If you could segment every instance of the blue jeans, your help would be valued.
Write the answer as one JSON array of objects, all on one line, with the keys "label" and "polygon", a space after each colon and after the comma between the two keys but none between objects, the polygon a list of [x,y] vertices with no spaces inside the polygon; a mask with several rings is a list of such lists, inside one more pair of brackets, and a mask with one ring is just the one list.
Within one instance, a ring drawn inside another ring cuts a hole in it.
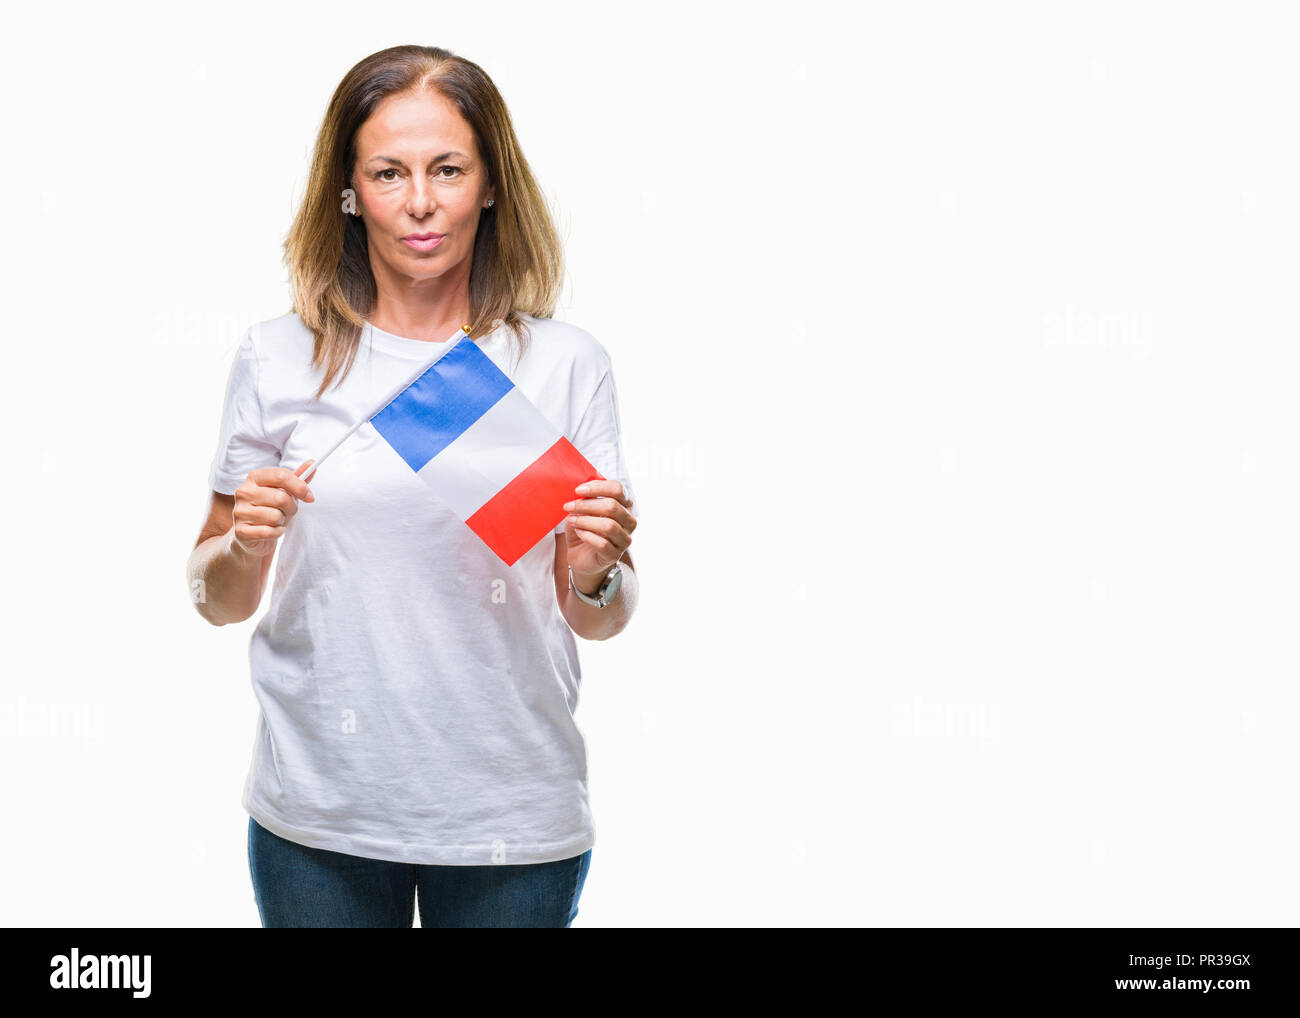
[{"label": "blue jeans", "polygon": [[420,865],[370,859],[301,845],[270,832],[250,817],[248,851],[255,897],[263,927],[412,927],[417,893],[422,927],[569,927],[578,912],[577,904],[590,866],[591,850],[564,860],[531,864],[473,865]]}]

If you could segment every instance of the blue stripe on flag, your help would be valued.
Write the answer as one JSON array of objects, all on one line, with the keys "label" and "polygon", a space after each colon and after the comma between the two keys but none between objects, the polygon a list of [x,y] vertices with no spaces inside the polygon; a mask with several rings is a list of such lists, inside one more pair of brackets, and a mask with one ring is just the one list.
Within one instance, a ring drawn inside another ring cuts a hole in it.
[{"label": "blue stripe on flag", "polygon": [[513,386],[511,380],[467,337],[463,337],[419,377],[370,419],[376,429],[414,471],[418,471],[500,400]]}]

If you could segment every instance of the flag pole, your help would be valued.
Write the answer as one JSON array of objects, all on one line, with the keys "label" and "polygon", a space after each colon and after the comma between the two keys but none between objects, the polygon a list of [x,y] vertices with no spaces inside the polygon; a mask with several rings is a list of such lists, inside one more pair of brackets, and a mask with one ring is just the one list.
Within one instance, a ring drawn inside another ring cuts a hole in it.
[{"label": "flag pole", "polygon": [[470,324],[462,324],[460,329],[441,346],[437,357],[427,363],[413,376],[401,386],[373,412],[355,424],[332,445],[312,466],[310,474],[315,474],[321,465],[341,444],[364,424],[372,419],[425,373],[434,362],[448,349],[448,345],[453,344],[469,334]]}]

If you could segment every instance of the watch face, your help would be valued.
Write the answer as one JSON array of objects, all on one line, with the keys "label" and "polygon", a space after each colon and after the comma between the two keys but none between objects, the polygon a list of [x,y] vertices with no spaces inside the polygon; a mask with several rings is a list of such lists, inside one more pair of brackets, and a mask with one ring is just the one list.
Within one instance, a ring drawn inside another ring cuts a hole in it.
[{"label": "watch face", "polygon": [[570,586],[581,599],[593,604],[599,604],[600,608],[611,601],[620,588],[622,575],[621,565],[617,563],[607,575],[603,584],[593,595],[588,596],[579,591],[573,582],[573,574],[570,566]]}]

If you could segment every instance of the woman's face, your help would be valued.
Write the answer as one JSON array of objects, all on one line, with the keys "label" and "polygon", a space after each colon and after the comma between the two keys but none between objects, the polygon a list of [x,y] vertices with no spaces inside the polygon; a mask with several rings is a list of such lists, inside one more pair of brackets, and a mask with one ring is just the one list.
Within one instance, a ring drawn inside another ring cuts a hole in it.
[{"label": "woman's face", "polygon": [[[467,280],[479,217],[488,199],[495,195],[478,154],[472,129],[452,103],[440,95],[422,92],[385,98],[360,128],[356,138],[357,162],[352,175],[358,210],[366,227],[372,268],[417,280],[433,279],[458,268]],[[426,234],[442,235],[435,243],[408,237]]]}]

